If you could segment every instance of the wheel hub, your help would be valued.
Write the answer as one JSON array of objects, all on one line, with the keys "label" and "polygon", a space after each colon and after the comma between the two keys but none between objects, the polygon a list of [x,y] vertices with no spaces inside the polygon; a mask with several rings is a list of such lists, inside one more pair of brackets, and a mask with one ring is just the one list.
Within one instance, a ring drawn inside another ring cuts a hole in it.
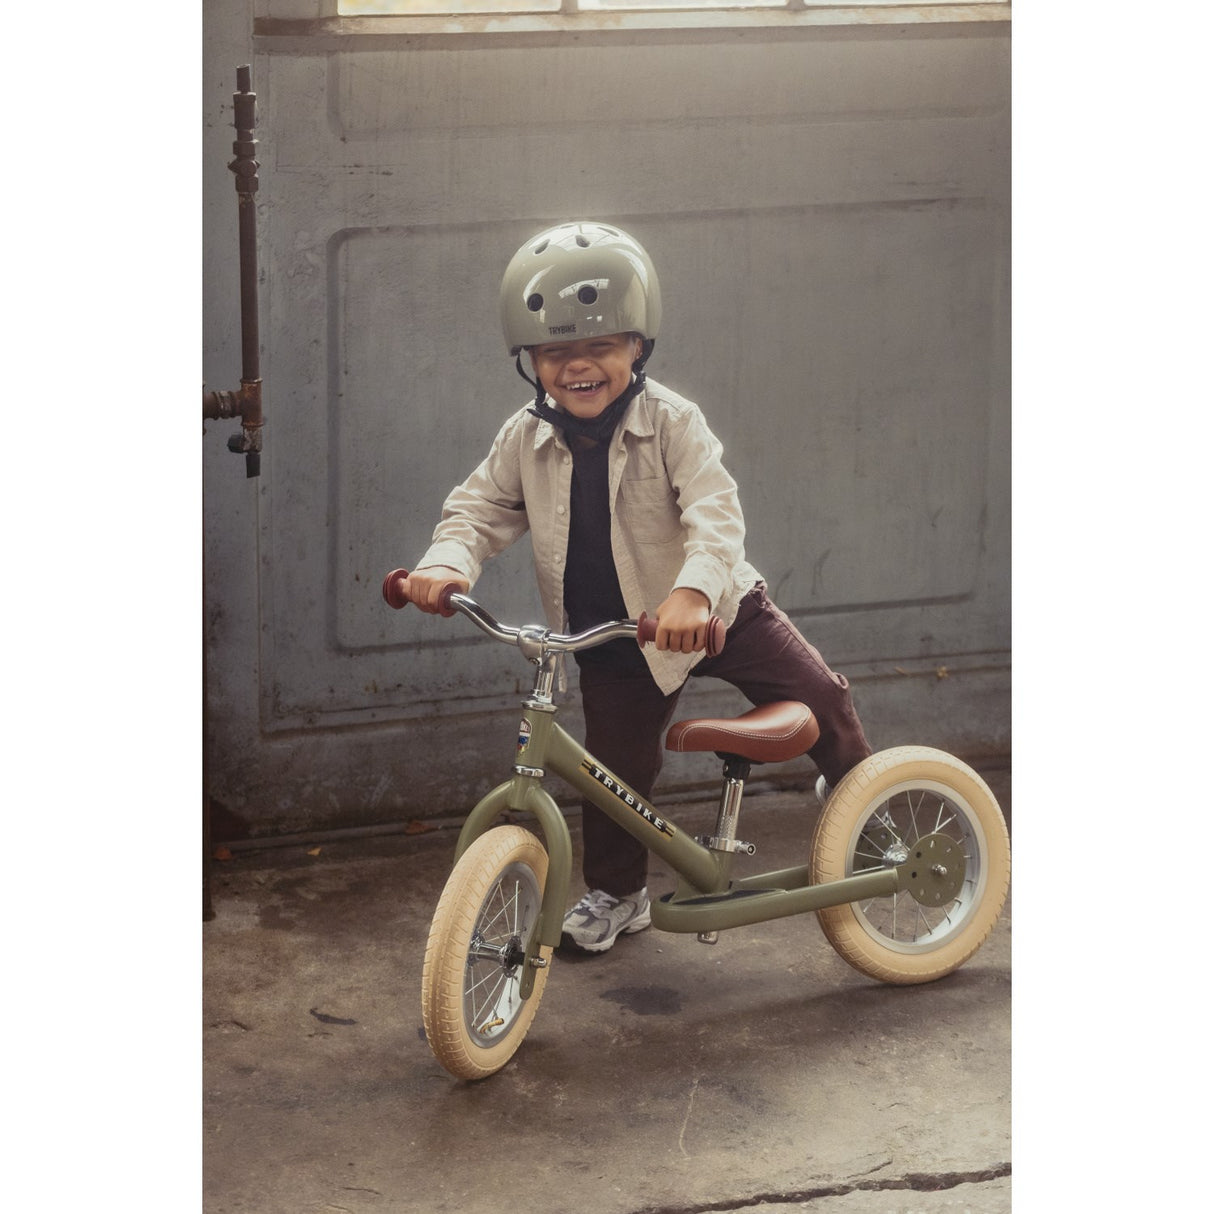
[{"label": "wheel hub", "polygon": [[504,967],[508,972],[512,972],[524,964],[526,954],[520,936],[514,935],[509,940],[505,948],[502,962]]},{"label": "wheel hub", "polygon": [[474,932],[468,954],[468,964],[485,960],[498,963],[505,972],[510,973],[523,964],[526,955],[520,937],[512,936],[502,945],[494,945],[487,942],[479,932]]},{"label": "wheel hub", "polygon": [[899,888],[907,890],[921,905],[939,907],[956,899],[964,883],[966,864],[964,853],[956,840],[944,834],[931,834],[921,837],[911,848],[902,848],[907,857],[896,865],[899,875]]},{"label": "wheel hub", "polygon": [[906,858],[905,854],[898,855],[900,843],[899,837],[884,824],[873,822],[863,831],[852,862],[852,871],[857,872],[878,867],[894,867]]}]

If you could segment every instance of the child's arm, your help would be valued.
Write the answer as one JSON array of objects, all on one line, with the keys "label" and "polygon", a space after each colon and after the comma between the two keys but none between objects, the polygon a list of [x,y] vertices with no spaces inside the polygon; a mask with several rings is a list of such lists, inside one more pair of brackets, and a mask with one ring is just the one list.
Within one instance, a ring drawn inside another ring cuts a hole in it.
[{"label": "child's arm", "polygon": [[522,416],[518,413],[503,426],[485,459],[463,484],[452,490],[444,503],[441,519],[434,531],[431,544],[408,580],[419,596],[415,598],[411,588],[409,598],[424,610],[433,610],[441,587],[454,580],[465,593],[478,578],[485,561],[515,542],[529,529],[520,471],[518,445]]},{"label": "child's arm", "polygon": [[684,562],[671,593],[655,612],[659,625],[656,648],[688,653],[704,649],[708,619],[732,585],[736,567],[743,561],[745,528],[736,483],[722,462],[723,446],[708,426],[700,410],[693,406],[682,413],[663,440],[663,460],[670,483],[677,496],[683,533]]}]

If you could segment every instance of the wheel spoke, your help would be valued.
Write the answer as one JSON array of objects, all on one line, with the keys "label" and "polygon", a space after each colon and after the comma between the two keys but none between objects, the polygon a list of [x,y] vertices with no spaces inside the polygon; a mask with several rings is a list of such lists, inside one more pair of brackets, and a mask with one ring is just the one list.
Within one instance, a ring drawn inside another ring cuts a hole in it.
[{"label": "wheel spoke", "polygon": [[[474,1026],[481,1021],[489,1010],[496,1008],[500,998],[500,994],[505,978],[502,972],[498,970],[489,973],[466,989],[466,993],[469,997],[472,1005],[472,1014],[470,1018]],[[478,999],[478,992],[484,997]]]},{"label": "wheel spoke", "polygon": [[879,846],[865,834],[861,834],[853,856],[853,871],[865,871],[875,867],[879,867],[883,860],[883,853]]},{"label": "wheel spoke", "polygon": [[[917,821],[917,806],[908,789],[906,796],[910,824],[909,837],[903,840],[904,843],[912,843],[920,837]],[[918,805],[921,805],[924,794],[921,790],[918,800]]]},{"label": "wheel spoke", "polygon": [[943,833],[950,827],[957,825],[957,834],[963,840],[967,832],[965,827],[959,820],[955,813],[949,812],[947,802],[942,801],[937,817],[937,825],[934,833]]},{"label": "wheel spoke", "polygon": [[937,810],[936,821],[932,833],[940,833],[947,824],[943,819],[946,812],[946,804],[942,798]]},{"label": "wheel spoke", "polygon": [[501,885],[494,886],[492,898],[497,905],[491,916],[484,920],[481,927],[482,932],[487,935],[494,934],[502,917],[508,915],[509,907],[503,896]]},{"label": "wheel spoke", "polygon": [[520,905],[520,888],[517,879],[514,883],[513,892],[509,904],[510,932],[511,936],[517,936],[519,933]]}]

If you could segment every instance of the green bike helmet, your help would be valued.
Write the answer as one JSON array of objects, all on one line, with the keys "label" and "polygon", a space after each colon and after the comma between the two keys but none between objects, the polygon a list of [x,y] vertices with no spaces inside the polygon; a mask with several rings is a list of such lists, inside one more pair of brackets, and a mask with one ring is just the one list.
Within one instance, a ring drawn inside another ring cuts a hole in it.
[{"label": "green bike helmet", "polygon": [[543,343],[634,332],[651,344],[657,336],[661,314],[660,290],[657,275],[645,248],[620,228],[593,221],[575,221],[549,228],[526,242],[508,263],[501,285],[500,308],[503,330],[511,355]]}]

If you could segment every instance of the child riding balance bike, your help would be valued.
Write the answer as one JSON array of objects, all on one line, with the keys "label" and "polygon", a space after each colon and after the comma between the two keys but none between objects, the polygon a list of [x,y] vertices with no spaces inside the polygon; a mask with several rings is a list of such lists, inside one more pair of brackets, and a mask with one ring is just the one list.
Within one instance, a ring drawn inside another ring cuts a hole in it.
[{"label": "child riding balance bike", "polygon": [[[618,226],[577,221],[543,231],[518,250],[503,276],[499,303],[507,344],[536,399],[507,419],[480,467],[448,496],[431,545],[412,572],[392,570],[382,588],[389,605],[466,617],[493,639],[516,645],[536,670],[515,738],[511,776],[474,807],[459,837],[456,864],[435,912],[422,975],[426,1035],[439,1061],[458,1078],[479,1079],[499,1070],[516,1052],[533,1018],[559,942],[597,953],[649,925],[714,941],[719,930],[815,910],[832,945],[853,965],[881,981],[923,983],[956,969],[980,946],[996,920],[1009,884],[1007,827],[991,791],[974,771],[945,752],[913,746],[872,754],[846,684],[767,596],[762,576],[745,560],[738,491],[699,407],[645,376],[662,315],[657,275],[644,248]],[[784,761],[804,754],[815,760],[822,811],[806,866],[741,878],[732,876],[732,857],[754,849],[736,836],[742,792],[752,764]],[[648,801],[662,763],[663,742],[671,750],[714,752],[725,761],[716,833],[694,840]],[[547,624],[502,625],[468,594],[485,561],[529,531]],[[755,707],[736,719],[683,721],[668,730],[685,680],[710,675],[735,684]],[[563,777],[582,796],[585,896],[567,910],[573,850],[566,821],[540,782],[548,774]],[[583,747],[560,727],[554,694],[566,653],[577,662],[587,732]],[[676,890],[651,902],[645,881],[650,850],[676,873]],[[495,825],[504,812],[533,814],[544,839],[517,825]]]}]

